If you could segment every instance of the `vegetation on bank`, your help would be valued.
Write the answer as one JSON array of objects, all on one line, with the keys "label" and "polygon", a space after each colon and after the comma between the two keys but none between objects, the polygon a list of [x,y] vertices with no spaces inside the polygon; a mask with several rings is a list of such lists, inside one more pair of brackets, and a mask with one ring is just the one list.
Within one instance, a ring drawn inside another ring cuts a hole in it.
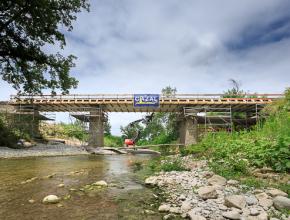
[{"label": "vegetation on bank", "polygon": [[[87,142],[89,137],[89,134],[83,123],[77,120],[73,123],[61,123],[53,124],[43,123],[40,128],[41,128],[41,133],[43,134],[44,138],[53,137],[51,138],[71,139],[75,139],[79,140],[83,142]],[[119,147],[123,145],[123,141],[121,137],[115,136],[111,134],[110,130],[110,126],[107,122],[105,125],[105,135],[104,140],[105,146],[110,147]]]},{"label": "vegetation on bank", "polygon": [[263,113],[268,116],[264,121],[259,123],[256,127],[249,131],[239,131],[230,133],[223,133],[223,132],[208,134],[199,144],[189,147],[187,153],[192,153],[206,156],[210,161],[212,166],[215,171],[225,174],[234,172],[237,175],[247,174],[249,167],[270,167],[274,170],[280,172],[290,171],[290,152],[289,148],[290,144],[290,116],[289,112],[290,108],[290,89],[287,89],[285,93],[285,98],[281,101],[268,106]]}]

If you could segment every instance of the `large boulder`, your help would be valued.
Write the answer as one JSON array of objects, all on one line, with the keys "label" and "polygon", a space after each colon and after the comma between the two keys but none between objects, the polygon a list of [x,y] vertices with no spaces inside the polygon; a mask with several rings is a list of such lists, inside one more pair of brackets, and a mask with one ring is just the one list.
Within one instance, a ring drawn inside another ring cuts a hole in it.
[{"label": "large boulder", "polygon": [[256,195],[257,200],[258,199],[260,206],[261,206],[266,209],[270,208],[273,204],[273,202],[271,198],[265,193],[263,192],[264,193],[260,193]]},{"label": "large boulder", "polygon": [[282,196],[287,197],[288,195],[288,194],[278,189],[271,189],[267,191],[267,195],[268,193],[271,197]]},{"label": "large boulder", "polygon": [[217,191],[216,191],[215,187],[209,186],[204,186],[206,187],[202,187],[197,190],[199,191],[197,191],[199,196],[203,199],[214,199],[218,197]]},{"label": "large boulder", "polygon": [[49,195],[45,197],[42,202],[45,204],[55,204],[59,202],[60,200],[60,198],[58,196],[54,195]]},{"label": "large boulder", "polygon": [[273,201],[274,207],[279,210],[284,209],[290,210],[290,199],[282,196],[278,196],[274,198]]},{"label": "large boulder", "polygon": [[213,175],[212,177],[208,179],[209,184],[215,186],[222,186],[226,185],[227,181],[224,177],[217,175]]},{"label": "large boulder", "polygon": [[224,204],[228,207],[234,207],[239,209],[243,209],[244,208],[246,204],[246,200],[244,196],[240,195],[230,195],[232,196],[228,196],[225,198],[225,202]]}]

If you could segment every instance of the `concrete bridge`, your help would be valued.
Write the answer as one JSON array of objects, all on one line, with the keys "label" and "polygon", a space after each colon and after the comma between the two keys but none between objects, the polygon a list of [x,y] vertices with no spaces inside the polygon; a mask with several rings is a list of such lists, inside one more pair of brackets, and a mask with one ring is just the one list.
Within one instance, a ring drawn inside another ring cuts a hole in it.
[{"label": "concrete bridge", "polygon": [[[40,115],[40,112],[70,112],[78,119],[88,122],[90,134],[89,141],[89,145],[94,146],[104,146],[103,124],[106,119],[106,112],[179,112],[182,117],[180,125],[180,140],[181,144],[188,145],[197,142],[197,125],[202,120],[206,124],[212,116],[212,120],[232,124],[232,112],[244,112],[250,120],[256,117],[257,121],[258,114],[264,106],[282,97],[282,94],[248,94],[243,98],[224,98],[222,94],[178,94],[171,96],[158,95],[158,106],[146,106],[138,107],[134,105],[134,100],[135,96],[132,94],[88,94],[86,95],[75,94],[71,95],[61,95],[21,96],[11,96],[9,104],[15,108],[18,113],[29,111],[36,115]],[[35,121],[37,128],[38,120]]]}]

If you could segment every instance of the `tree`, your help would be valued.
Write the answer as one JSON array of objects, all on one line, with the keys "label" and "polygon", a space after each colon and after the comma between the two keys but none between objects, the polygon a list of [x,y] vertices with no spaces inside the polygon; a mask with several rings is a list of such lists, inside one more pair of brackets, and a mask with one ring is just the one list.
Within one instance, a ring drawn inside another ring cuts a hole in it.
[{"label": "tree", "polygon": [[234,79],[229,79],[230,83],[232,86],[232,88],[227,90],[227,91],[224,92],[223,98],[241,98],[245,97],[246,94],[245,93],[241,88],[241,83]]},{"label": "tree", "polygon": [[64,93],[68,93],[69,88],[75,88],[78,83],[76,79],[70,76],[69,71],[74,65],[73,61],[76,57],[72,55],[65,57],[59,53],[53,54],[47,54],[43,46],[58,44],[62,50],[66,44],[65,37],[61,31],[62,27],[69,31],[72,31],[72,21],[76,20],[76,14],[82,10],[89,10],[89,5],[87,0],[5,0],[0,2],[0,74],[3,80],[11,84],[19,93],[38,94],[44,89],[51,89],[53,94],[58,89]]},{"label": "tree", "polygon": [[168,87],[163,88],[161,92],[162,92],[162,95],[168,98],[171,97],[175,97],[177,90],[174,86],[174,88],[170,86],[166,86]]}]

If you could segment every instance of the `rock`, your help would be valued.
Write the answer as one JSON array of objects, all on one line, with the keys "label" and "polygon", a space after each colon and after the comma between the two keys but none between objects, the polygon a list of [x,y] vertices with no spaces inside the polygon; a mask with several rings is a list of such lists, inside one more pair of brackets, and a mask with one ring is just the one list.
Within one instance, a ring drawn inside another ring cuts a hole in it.
[{"label": "rock", "polygon": [[229,208],[227,207],[226,206],[221,204],[221,205],[218,206],[220,210],[225,211]]},{"label": "rock", "polygon": [[181,210],[183,212],[188,212],[192,207],[191,208],[191,203],[188,201],[184,201],[183,203],[182,201]]},{"label": "rock", "polygon": [[32,204],[36,201],[32,199],[31,199],[27,201]]},{"label": "rock", "polygon": [[145,184],[150,185],[156,185],[157,183],[157,178],[153,176],[149,177],[145,179]]},{"label": "rock", "polygon": [[213,175],[212,177],[208,179],[209,184],[214,185],[222,186],[226,185],[227,180],[223,177],[218,175]]},{"label": "rock", "polygon": [[182,213],[180,208],[178,207],[170,207],[169,212],[177,214],[181,214]]},{"label": "rock", "polygon": [[60,200],[60,198],[58,196],[54,195],[49,195],[45,197],[42,202],[45,204],[54,204],[59,202]]},{"label": "rock", "polygon": [[255,208],[251,208],[250,211],[250,215],[252,216],[256,216],[260,214],[260,212]]},{"label": "rock", "polygon": [[225,202],[224,204],[228,207],[234,207],[239,209],[243,209],[244,208],[246,204],[246,200],[244,196],[240,195],[233,195],[229,196],[225,198]]},{"label": "rock", "polygon": [[274,198],[273,201],[274,207],[279,210],[284,209],[290,210],[290,199],[282,196],[278,196]]},{"label": "rock", "polygon": [[58,206],[59,208],[64,206],[61,204],[57,204],[57,208]]},{"label": "rock", "polygon": [[256,197],[258,200],[266,198],[270,198],[269,197],[266,193],[263,192],[261,193],[256,194]]},{"label": "rock", "polygon": [[65,185],[62,183],[58,185],[59,188],[63,188]]},{"label": "rock", "polygon": [[257,189],[256,189],[252,192],[255,194],[263,193],[263,190]]},{"label": "rock", "polygon": [[143,212],[149,215],[154,215],[156,213],[154,211],[150,210],[146,210]]},{"label": "rock", "polygon": [[191,211],[189,212],[188,213],[188,217],[192,220],[206,220],[206,218],[202,216],[194,214],[196,213]]},{"label": "rock", "polygon": [[229,185],[235,186],[239,184],[239,181],[235,180],[228,180],[227,183]]},{"label": "rock", "polygon": [[228,219],[235,220],[239,220],[241,219],[241,215],[236,211],[230,211],[222,213],[222,216]]},{"label": "rock", "polygon": [[164,220],[168,220],[173,219],[176,217],[175,215],[170,213],[170,214],[165,215],[163,218]]},{"label": "rock", "polygon": [[217,191],[216,191],[215,187],[210,186],[207,186],[199,188],[197,192],[199,196],[203,199],[214,199],[218,197]]},{"label": "rock", "polygon": [[268,214],[265,212],[262,213],[257,216],[257,220],[268,220]]},{"label": "rock", "polygon": [[252,196],[245,196],[246,202],[249,206],[250,206],[254,205],[258,203],[258,201],[255,196],[251,195]]},{"label": "rock", "polygon": [[92,184],[92,185],[97,186],[106,187],[109,185],[103,180],[99,181],[98,181]]},{"label": "rock", "polygon": [[168,212],[170,209],[170,205],[166,204],[162,204],[164,205],[160,205],[158,209],[158,211],[163,212]]},{"label": "rock", "polygon": [[282,196],[287,197],[288,195],[288,194],[278,189],[271,189],[267,191],[267,195],[268,194],[273,197],[280,196]]}]

